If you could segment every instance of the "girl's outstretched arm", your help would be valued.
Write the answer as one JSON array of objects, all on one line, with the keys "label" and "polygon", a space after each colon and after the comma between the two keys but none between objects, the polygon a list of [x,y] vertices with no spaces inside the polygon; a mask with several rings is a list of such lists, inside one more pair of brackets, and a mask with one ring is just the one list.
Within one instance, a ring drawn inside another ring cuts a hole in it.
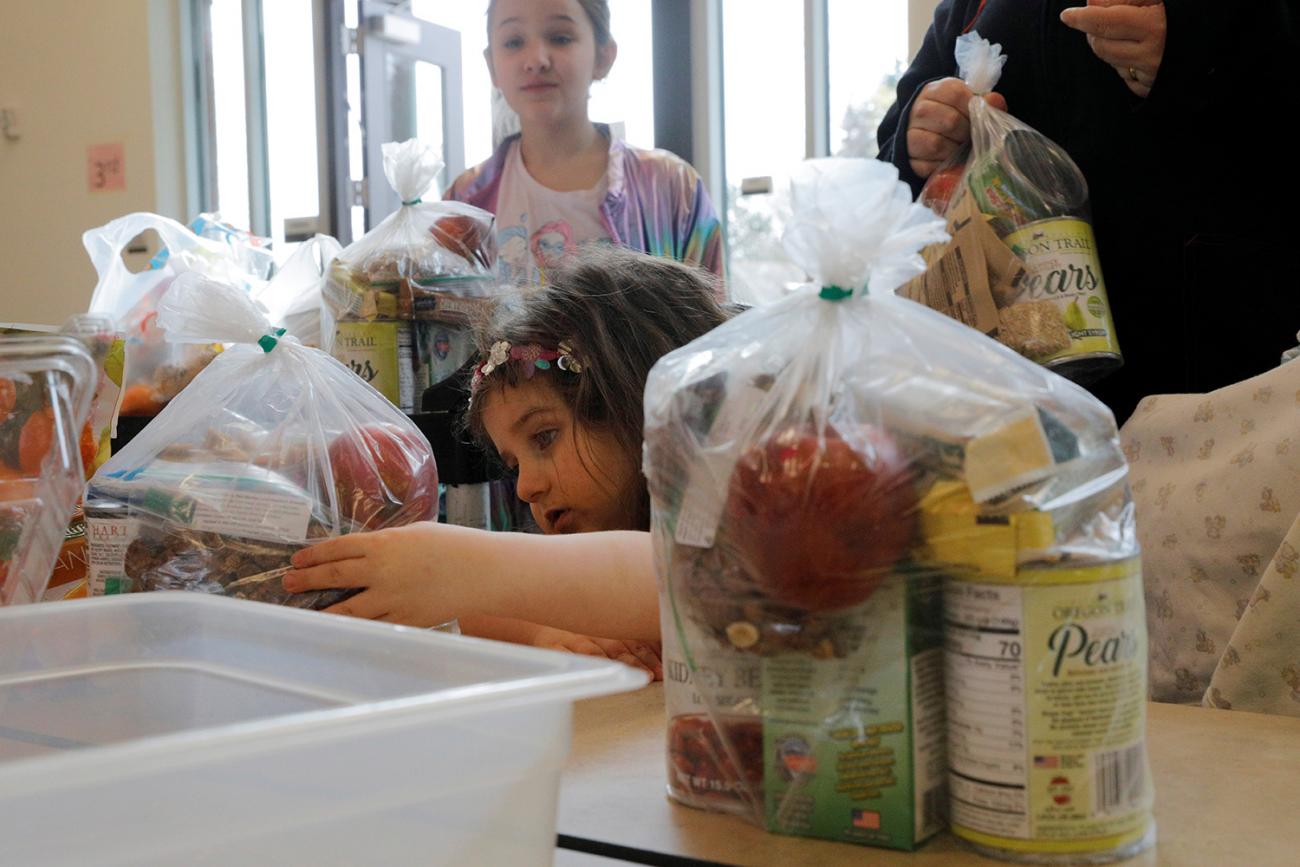
[{"label": "girl's outstretched arm", "polygon": [[464,634],[550,649],[614,659],[647,672],[657,681],[663,678],[661,648],[659,642],[605,638],[581,634],[536,623],[478,614],[469,614],[459,618],[459,625]]},{"label": "girl's outstretched arm", "polygon": [[650,641],[659,639],[657,594],[650,535],[642,531],[613,531],[557,536],[491,532],[428,522],[403,527],[348,535],[318,543],[295,553],[292,570],[284,576],[284,587],[291,593],[314,589],[363,587],[363,591],[327,611],[426,628],[461,616],[477,614],[538,622],[586,635],[617,635]]}]

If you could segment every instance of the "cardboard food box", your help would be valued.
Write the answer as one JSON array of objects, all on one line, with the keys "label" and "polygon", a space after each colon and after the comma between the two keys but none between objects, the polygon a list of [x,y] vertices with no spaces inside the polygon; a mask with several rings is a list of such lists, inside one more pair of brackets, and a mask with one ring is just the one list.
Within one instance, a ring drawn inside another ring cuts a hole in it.
[{"label": "cardboard food box", "polygon": [[907,850],[914,849],[945,826],[946,784],[941,578],[936,574],[922,573],[889,577],[867,602],[862,616],[866,630],[860,647],[848,657],[830,662],[801,655],[781,655],[764,660],[763,670],[766,827],[777,832]]}]

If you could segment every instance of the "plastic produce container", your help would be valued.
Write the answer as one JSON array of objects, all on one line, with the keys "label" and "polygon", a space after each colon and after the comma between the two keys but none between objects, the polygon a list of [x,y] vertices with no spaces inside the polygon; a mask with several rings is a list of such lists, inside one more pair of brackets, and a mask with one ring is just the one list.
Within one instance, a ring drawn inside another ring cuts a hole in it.
[{"label": "plastic produce container", "polygon": [[629,690],[646,682],[644,674],[617,663],[220,597],[165,591],[0,609],[0,862],[7,864],[80,865],[384,864],[549,865],[553,859],[558,778],[569,748],[571,704],[575,699]]},{"label": "plastic produce container", "polygon": [[69,337],[43,336],[0,338],[0,607],[41,600],[63,542],[68,523],[85,483],[82,459],[83,432],[99,370],[83,344]]}]

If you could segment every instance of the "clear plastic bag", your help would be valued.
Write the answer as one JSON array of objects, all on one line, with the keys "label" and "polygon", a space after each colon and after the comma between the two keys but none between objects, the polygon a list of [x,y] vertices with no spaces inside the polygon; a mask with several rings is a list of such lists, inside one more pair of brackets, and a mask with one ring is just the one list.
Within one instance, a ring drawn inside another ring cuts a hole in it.
[{"label": "clear plastic bag", "polygon": [[438,485],[435,461],[427,442],[406,417],[333,358],[273,328],[260,307],[241,290],[194,274],[179,276],[159,305],[159,324],[176,343],[233,343],[90,481],[86,507],[100,593],[158,589],[192,589],[310,608],[325,607],[357,591],[346,590],[296,595],[284,593],[280,580],[294,551],[319,539],[437,518]]},{"label": "clear plastic bag", "polygon": [[298,338],[304,345],[319,348],[323,345],[321,323],[325,274],[342,248],[337,240],[327,235],[317,234],[301,244],[266,285],[251,294],[266,310],[270,321]]},{"label": "clear plastic bag", "polygon": [[495,239],[493,215],[475,207],[452,201],[423,201],[443,164],[435,150],[413,140],[383,144],[384,174],[401,199],[401,207],[372,230],[342,251],[330,269],[326,295],[327,309],[335,320],[388,318],[429,319],[462,322],[474,303],[495,294]]},{"label": "clear plastic bag", "polygon": [[324,347],[407,413],[421,409],[423,391],[434,384],[439,371],[416,347],[436,341],[434,332],[463,327],[498,294],[494,217],[488,212],[459,202],[423,201],[443,164],[434,150],[414,140],[383,145],[385,175],[400,197],[402,207],[341,253],[331,265],[326,282],[322,324]]},{"label": "clear plastic bag", "polygon": [[[178,345],[168,342],[156,323],[158,302],[178,274],[193,271],[248,290],[260,285],[271,270],[270,254],[259,246],[260,241],[236,232],[207,215],[195,222],[200,229],[217,237],[205,237],[170,219],[155,214],[132,213],[83,234],[83,243],[99,277],[88,311],[113,317],[124,331],[127,339],[122,406],[122,414],[152,416],[182,389],[217,354],[218,346]],[[164,245],[145,272],[129,272],[121,255],[131,241],[146,230],[155,230]]]},{"label": "clear plastic bag", "polygon": [[[1111,413],[1083,389],[950,319],[891,293],[925,267],[917,251],[944,238],[943,222],[912,199],[893,167],[875,161],[823,160],[806,162],[794,186],[794,217],[785,237],[787,251],[816,281],[789,297],[746,312],[661,360],[650,373],[645,396],[645,456],[661,601],[669,723],[669,792],[687,804],[741,813],[772,830],[909,849],[940,829],[946,806],[944,742],[958,745],[947,761],[973,778],[1020,747],[1020,766],[985,771],[1009,785],[1018,773],[1035,800],[1023,806],[1034,827],[1000,829],[1032,849],[1054,833],[1087,850],[1086,824],[1043,820],[1039,770],[1024,768],[1024,748],[1063,754],[1046,717],[1027,712],[1023,696],[1042,688],[1031,711],[1061,712],[1075,683],[1112,691],[1116,702],[1098,709],[1106,731],[1079,730],[1071,748],[1089,761],[1109,761],[1122,749],[1133,801],[1088,813],[1124,846],[1138,845],[1150,828],[1150,790],[1141,751],[1145,702],[1145,622],[1126,466]],[[1102,674],[1088,674],[1075,632],[1057,667],[1078,681],[1054,680],[1047,638],[1053,625],[1086,629],[1109,648]],[[1014,722],[1029,734],[996,750],[1008,727],[983,740],[968,729]],[[977,802],[1005,791],[990,785],[968,796]]]},{"label": "clear plastic bag", "polygon": [[225,246],[228,254],[235,263],[239,273],[247,275],[246,283],[241,287],[250,290],[270,279],[277,271],[274,255],[271,250],[271,239],[259,236],[228,223],[218,213],[200,213],[189,225],[190,230],[200,237],[214,241]]},{"label": "clear plastic bag", "polygon": [[969,104],[971,144],[928,179],[919,199],[946,217],[952,241],[925,251],[930,270],[900,290],[900,294],[944,312],[1077,382],[1091,382],[1120,367],[1122,360],[1090,221],[1087,182],[1069,155],[1052,141],[983,98],[995,88],[1006,60],[1000,48],[972,32],[959,37],[955,48],[959,71],[974,95]]},{"label": "clear plastic bag", "polygon": [[84,485],[80,445],[81,433],[91,405],[96,376],[96,364],[80,342],[63,336],[0,337],[0,606],[41,600],[62,545],[71,514]]}]

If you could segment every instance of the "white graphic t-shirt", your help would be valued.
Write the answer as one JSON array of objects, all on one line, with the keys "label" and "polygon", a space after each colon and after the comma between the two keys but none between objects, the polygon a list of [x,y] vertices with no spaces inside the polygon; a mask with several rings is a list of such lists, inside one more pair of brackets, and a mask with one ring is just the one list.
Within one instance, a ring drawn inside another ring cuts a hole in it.
[{"label": "white graphic t-shirt", "polygon": [[501,180],[496,217],[499,273],[504,281],[519,283],[546,283],[546,270],[557,264],[581,244],[611,239],[600,218],[600,208],[607,192],[607,181],[604,177],[596,186],[587,190],[560,192],[544,187],[529,174],[522,160],[520,143],[516,140],[510,148]]}]

